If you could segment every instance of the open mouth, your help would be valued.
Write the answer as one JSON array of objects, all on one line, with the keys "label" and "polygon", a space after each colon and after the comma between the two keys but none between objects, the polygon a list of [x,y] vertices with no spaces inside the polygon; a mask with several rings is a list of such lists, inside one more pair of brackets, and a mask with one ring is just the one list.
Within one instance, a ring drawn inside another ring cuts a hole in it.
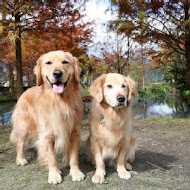
[{"label": "open mouth", "polygon": [[50,84],[52,88],[55,93],[59,94],[63,93],[63,92],[67,85],[69,78],[69,76],[66,82],[64,83],[63,83],[60,81],[59,80],[54,83],[51,83],[49,79],[47,78],[49,77],[46,77]]}]

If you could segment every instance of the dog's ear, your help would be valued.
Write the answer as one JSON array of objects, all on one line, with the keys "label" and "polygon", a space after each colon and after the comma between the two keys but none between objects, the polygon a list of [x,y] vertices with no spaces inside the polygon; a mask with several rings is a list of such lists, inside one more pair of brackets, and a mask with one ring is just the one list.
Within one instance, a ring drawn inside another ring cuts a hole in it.
[{"label": "dog's ear", "polygon": [[37,86],[39,86],[43,84],[43,82],[41,72],[41,62],[42,58],[40,57],[37,61],[37,63],[35,67],[34,68],[34,73],[36,76],[36,82]]},{"label": "dog's ear", "polygon": [[100,103],[103,99],[103,85],[105,81],[106,75],[107,74],[104,74],[102,75],[94,81],[94,82],[91,86],[89,90],[90,91],[90,95],[96,99],[98,103],[99,102]]},{"label": "dog's ear", "polygon": [[77,62],[78,61],[77,58],[73,57],[74,67],[74,78],[77,83],[81,82],[80,81],[80,77],[81,69],[79,66]]},{"label": "dog's ear", "polygon": [[129,89],[128,96],[128,102],[131,103],[133,99],[134,95],[135,97],[136,91],[136,86],[135,81],[130,78],[131,77],[126,77],[125,79],[128,86],[128,91]]}]

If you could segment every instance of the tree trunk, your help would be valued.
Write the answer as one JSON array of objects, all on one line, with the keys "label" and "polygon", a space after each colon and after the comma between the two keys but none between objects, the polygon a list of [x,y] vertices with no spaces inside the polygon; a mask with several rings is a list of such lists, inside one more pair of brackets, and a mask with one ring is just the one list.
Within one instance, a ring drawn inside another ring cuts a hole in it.
[{"label": "tree trunk", "polygon": [[16,83],[17,89],[17,100],[20,97],[24,90],[23,89],[23,83],[22,66],[22,62],[21,45],[21,34],[20,17],[19,13],[20,12],[16,13],[15,18],[15,33],[16,35],[15,40],[16,56],[16,67],[17,75],[15,76],[17,76],[16,80],[17,78],[17,85]]},{"label": "tree trunk", "polygon": [[[188,78],[189,92],[190,90],[190,24],[188,23],[186,23],[185,28],[185,52],[186,62]],[[184,3],[185,17],[185,21],[189,20],[190,18],[190,5],[188,4],[188,0],[185,5]],[[189,100],[190,102],[190,97]]]},{"label": "tree trunk", "polygon": [[8,70],[9,85],[9,95],[13,96],[14,98],[15,94],[15,89],[14,78],[13,69],[13,65],[12,64],[8,64],[7,68]]},{"label": "tree trunk", "polygon": [[145,73],[146,75],[145,68],[144,60],[143,57],[144,59],[143,45],[142,43],[141,46],[141,63],[143,70],[143,76],[141,77],[143,77],[142,81],[143,91],[145,90]]},{"label": "tree trunk", "polygon": [[145,89],[145,75],[143,71],[142,82],[142,86],[144,92]]},{"label": "tree trunk", "polygon": [[[188,71],[187,73],[188,77],[187,75],[188,79],[189,90],[190,92],[190,42],[187,48],[187,45],[186,48],[186,59],[187,71]],[[189,103],[190,101],[190,96],[189,98]]]}]

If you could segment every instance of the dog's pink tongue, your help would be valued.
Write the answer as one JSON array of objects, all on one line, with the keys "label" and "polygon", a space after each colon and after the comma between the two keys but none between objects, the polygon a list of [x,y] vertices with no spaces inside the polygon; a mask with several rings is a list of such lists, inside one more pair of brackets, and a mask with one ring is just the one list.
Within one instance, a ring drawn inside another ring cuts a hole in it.
[{"label": "dog's pink tongue", "polygon": [[64,90],[64,84],[58,84],[60,85],[53,84],[53,91],[58,94],[61,94]]}]

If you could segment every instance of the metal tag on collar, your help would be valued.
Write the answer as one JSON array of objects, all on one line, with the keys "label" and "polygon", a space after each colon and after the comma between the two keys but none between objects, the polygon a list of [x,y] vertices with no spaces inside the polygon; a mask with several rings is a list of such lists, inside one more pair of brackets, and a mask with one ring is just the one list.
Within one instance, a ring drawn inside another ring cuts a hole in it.
[{"label": "metal tag on collar", "polygon": [[101,118],[100,122],[103,123],[104,119],[104,115],[102,114],[101,113]]}]

